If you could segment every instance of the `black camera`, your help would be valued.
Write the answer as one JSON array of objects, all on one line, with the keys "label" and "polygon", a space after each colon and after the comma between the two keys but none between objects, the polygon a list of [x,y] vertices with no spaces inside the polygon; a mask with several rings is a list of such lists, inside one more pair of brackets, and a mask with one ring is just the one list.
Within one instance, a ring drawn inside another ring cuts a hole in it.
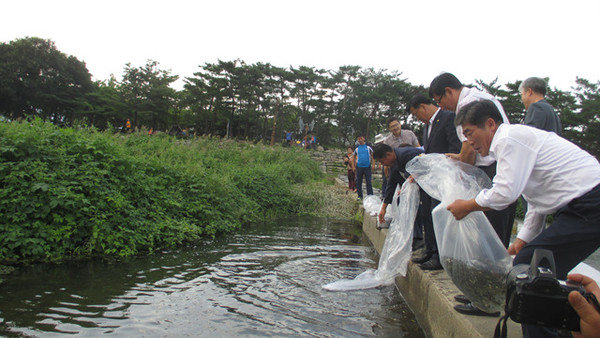
[{"label": "black camera", "polygon": [[561,281],[556,278],[554,257],[551,251],[543,249],[535,249],[530,265],[522,264],[513,267],[507,277],[507,295],[505,309],[508,316],[517,323],[530,324],[572,331],[580,331],[580,318],[568,301],[568,294],[572,291],[579,291],[589,302],[591,294],[586,293],[582,286],[568,281]]}]

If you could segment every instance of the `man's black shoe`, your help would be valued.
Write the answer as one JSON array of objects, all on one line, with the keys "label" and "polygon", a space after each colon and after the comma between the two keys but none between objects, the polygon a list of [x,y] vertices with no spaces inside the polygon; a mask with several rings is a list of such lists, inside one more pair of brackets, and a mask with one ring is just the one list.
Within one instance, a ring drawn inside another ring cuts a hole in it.
[{"label": "man's black shoe", "polygon": [[422,270],[439,270],[443,269],[443,268],[438,259],[433,258],[419,265]]},{"label": "man's black shoe", "polygon": [[425,255],[418,258],[413,258],[411,261],[416,264],[420,264],[429,261],[431,259],[431,255]]},{"label": "man's black shoe", "polygon": [[465,304],[471,303],[471,301],[464,295],[460,294],[455,296],[454,297],[455,301]]},{"label": "man's black shoe", "polygon": [[455,305],[454,308],[457,312],[468,315],[484,316],[497,317],[500,315],[500,312],[496,312],[490,313],[483,311],[474,306],[471,302],[467,304],[463,304]]}]

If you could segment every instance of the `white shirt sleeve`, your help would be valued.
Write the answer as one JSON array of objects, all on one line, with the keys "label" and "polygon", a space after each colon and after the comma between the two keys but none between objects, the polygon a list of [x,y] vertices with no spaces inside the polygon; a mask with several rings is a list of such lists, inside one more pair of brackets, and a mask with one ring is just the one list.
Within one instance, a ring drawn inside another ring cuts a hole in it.
[{"label": "white shirt sleeve", "polygon": [[496,174],[493,180],[493,184],[492,188],[483,190],[476,196],[475,200],[480,206],[487,207],[497,210],[502,210],[515,201],[522,193],[528,181],[536,161],[537,155],[533,150],[510,137],[506,137],[499,140],[494,140],[490,148],[493,152],[493,156],[497,161]]},{"label": "white shirt sleeve", "polygon": [[528,243],[530,242],[541,233],[544,228],[545,215],[536,212],[530,208],[525,216],[523,226],[516,237]]}]

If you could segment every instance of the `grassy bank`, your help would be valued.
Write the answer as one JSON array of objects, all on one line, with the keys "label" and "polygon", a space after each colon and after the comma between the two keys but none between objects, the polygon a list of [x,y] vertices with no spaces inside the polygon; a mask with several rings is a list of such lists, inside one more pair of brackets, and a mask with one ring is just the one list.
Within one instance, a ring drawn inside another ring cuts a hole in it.
[{"label": "grassy bank", "polygon": [[336,213],[330,204],[339,194],[320,172],[317,165],[301,150],[257,145],[208,138],[183,140],[161,135],[103,133],[90,130],[61,129],[39,121],[24,123],[0,123],[0,264],[45,261],[102,256],[126,257],[172,247],[187,241],[233,231],[245,224],[266,218],[292,214],[313,213]]}]

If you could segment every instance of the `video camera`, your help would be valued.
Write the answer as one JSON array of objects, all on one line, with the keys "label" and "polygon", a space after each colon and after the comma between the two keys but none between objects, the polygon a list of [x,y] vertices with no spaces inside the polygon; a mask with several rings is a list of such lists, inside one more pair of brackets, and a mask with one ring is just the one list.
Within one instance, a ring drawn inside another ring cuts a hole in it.
[{"label": "video camera", "polygon": [[592,293],[587,293],[581,285],[567,281],[557,280],[554,257],[551,251],[543,249],[535,249],[530,265],[520,264],[513,267],[507,277],[507,292],[505,310],[507,316],[517,323],[530,324],[572,331],[580,331],[580,318],[568,301],[568,295],[572,290],[580,293],[589,301],[596,301]]}]

